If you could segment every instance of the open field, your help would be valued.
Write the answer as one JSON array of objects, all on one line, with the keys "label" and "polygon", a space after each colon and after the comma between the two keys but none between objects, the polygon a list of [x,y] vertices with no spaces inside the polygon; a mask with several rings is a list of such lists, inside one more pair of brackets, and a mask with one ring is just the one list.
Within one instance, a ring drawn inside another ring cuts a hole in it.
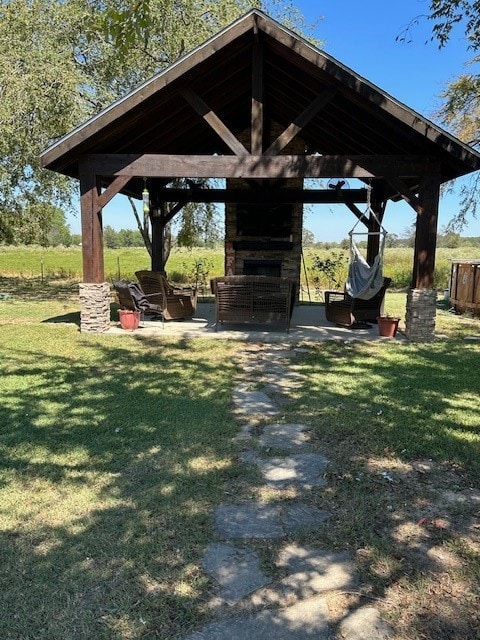
[{"label": "open field", "polygon": [[[245,345],[221,340],[174,340],[80,334],[76,282],[0,279],[0,290],[11,295],[0,301],[0,351],[3,363],[0,384],[0,584],[3,605],[0,611],[0,638],[7,640],[132,640],[140,639],[179,640],[210,617],[206,603],[214,595],[213,586],[200,567],[205,547],[213,538],[212,509],[224,499],[269,498],[256,471],[236,458],[242,446],[230,439],[240,429],[230,413],[235,353]],[[439,308],[438,325],[450,338],[426,345],[393,342],[308,345],[295,366],[303,382],[284,411],[284,422],[310,424],[315,447],[329,458],[328,490],[313,490],[312,503],[335,514],[326,527],[303,535],[305,543],[321,548],[350,551],[362,579],[357,591],[331,593],[328,602],[332,620],[343,611],[373,601],[394,628],[397,640],[475,640],[479,633],[480,578],[479,493],[480,469],[479,342],[464,342],[464,335],[480,334],[480,320],[456,317]],[[276,543],[257,545],[264,565],[268,566],[278,549]],[[404,306],[405,294],[391,293],[387,301],[392,311]],[[285,490],[274,497],[289,500],[292,492]]]},{"label": "open field", "polygon": [[[26,278],[68,278],[81,280],[82,266],[81,247],[43,249],[39,247],[20,247],[0,246],[0,275],[9,276],[20,276]],[[174,249],[167,264],[167,272],[170,278],[177,281],[190,281],[195,279],[196,264],[201,263],[199,270],[205,273],[207,278],[223,274],[224,257],[222,250],[196,248],[192,249]],[[147,250],[139,248],[104,249],[106,280],[122,278],[134,279],[135,271],[149,267],[150,261]],[[385,250],[385,275],[392,278],[394,288],[404,288],[409,286],[411,277],[413,258],[413,249],[397,249]],[[438,249],[436,259],[436,285],[440,290],[448,287],[450,272],[450,260],[454,258],[469,259],[480,259],[480,248],[464,248],[458,249]],[[347,253],[340,250],[323,250],[307,249],[304,253],[308,279],[311,286],[313,281],[312,256],[317,255],[323,260],[329,257],[341,255],[345,256],[345,265]],[[331,284],[324,278],[322,284],[323,288],[331,288]],[[302,284],[306,285],[305,272],[302,265]],[[340,270],[340,276],[346,276],[346,265]]]}]

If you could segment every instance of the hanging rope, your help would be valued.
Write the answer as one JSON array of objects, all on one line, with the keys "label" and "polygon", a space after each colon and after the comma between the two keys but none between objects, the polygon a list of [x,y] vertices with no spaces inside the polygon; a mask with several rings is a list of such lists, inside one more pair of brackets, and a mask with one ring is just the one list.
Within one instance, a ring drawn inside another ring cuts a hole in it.
[{"label": "hanging rope", "polygon": [[[374,210],[372,209],[370,200],[371,188],[369,185],[367,197],[367,209],[358,220],[349,233],[350,243],[350,257],[348,275],[345,288],[347,293],[353,298],[358,298],[367,300],[372,298],[380,290],[383,285],[383,258],[385,243],[387,232],[381,224]],[[379,236],[380,240],[379,245],[379,251],[372,265],[369,265],[365,258],[361,254],[353,236]],[[355,230],[357,226],[364,218],[368,221],[373,218],[378,225],[380,231],[356,232]],[[366,217],[365,213],[369,213],[369,218]]]}]

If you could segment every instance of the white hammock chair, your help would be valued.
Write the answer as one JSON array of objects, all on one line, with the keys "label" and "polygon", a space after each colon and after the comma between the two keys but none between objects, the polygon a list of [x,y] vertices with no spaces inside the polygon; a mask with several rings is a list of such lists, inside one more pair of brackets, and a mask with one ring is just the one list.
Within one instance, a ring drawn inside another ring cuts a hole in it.
[{"label": "white hammock chair", "polygon": [[[368,203],[368,207],[367,211],[374,220],[378,223],[380,231],[372,232],[355,232],[356,227],[366,216],[362,215],[349,233],[350,241],[350,257],[347,281],[345,287],[347,294],[354,298],[369,300],[378,293],[384,284],[383,269],[383,260],[385,241],[387,233]],[[369,265],[365,258],[361,254],[359,249],[354,239],[354,236],[380,236],[379,251],[372,265]]]}]

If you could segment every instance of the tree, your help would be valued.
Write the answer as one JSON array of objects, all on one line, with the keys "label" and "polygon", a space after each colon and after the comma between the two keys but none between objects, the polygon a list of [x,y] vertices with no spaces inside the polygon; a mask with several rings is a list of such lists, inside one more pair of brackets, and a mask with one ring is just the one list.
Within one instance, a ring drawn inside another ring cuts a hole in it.
[{"label": "tree", "polygon": [[[251,0],[132,0],[0,0],[0,121],[3,127],[0,142],[0,241],[13,241],[16,228],[12,221],[34,203],[50,203],[67,208],[77,188],[76,183],[56,173],[41,169],[38,159],[40,152],[54,139],[66,133],[209,37],[253,6],[260,4]],[[290,4],[284,10],[282,0],[271,0],[268,6],[280,17],[297,21],[298,13]]]},{"label": "tree", "polygon": [[33,202],[20,210],[4,212],[0,218],[0,234],[4,228],[3,239],[12,244],[39,244],[43,246],[56,246],[60,245],[69,246],[72,241],[70,229],[66,222],[65,215],[62,209],[52,204],[41,202]]},{"label": "tree", "polygon": [[302,233],[302,246],[305,247],[309,247],[313,246],[315,242],[315,238],[313,232],[307,229],[308,228],[303,228]]},{"label": "tree", "polygon": [[62,209],[54,205],[50,205],[47,209],[49,215],[49,219],[47,224],[41,231],[39,240],[41,245],[46,246],[57,246],[61,245],[66,246],[70,246],[72,240],[70,228],[66,221],[65,214]]},{"label": "tree", "polygon": [[120,247],[117,233],[110,225],[106,225],[103,230],[103,238],[104,246],[110,249],[114,249]]},{"label": "tree", "polygon": [[[460,74],[456,79],[448,83],[442,95],[443,103],[438,115],[442,123],[446,126],[462,140],[475,147],[480,146],[480,74],[473,72]],[[432,39],[436,40],[440,48],[445,47],[457,29],[461,29],[462,38],[466,38],[472,57],[468,62],[468,67],[480,61],[480,2],[476,0],[430,0],[428,18],[433,23],[432,32]],[[466,224],[469,216],[476,217],[478,200],[480,195],[480,178],[477,172],[460,189],[461,205],[459,211],[449,223],[449,231],[460,231]]]}]

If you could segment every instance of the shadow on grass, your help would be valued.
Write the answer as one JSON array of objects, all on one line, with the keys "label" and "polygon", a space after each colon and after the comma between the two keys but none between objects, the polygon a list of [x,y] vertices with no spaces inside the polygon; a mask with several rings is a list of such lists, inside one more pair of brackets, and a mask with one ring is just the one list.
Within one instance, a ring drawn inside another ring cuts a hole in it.
[{"label": "shadow on grass", "polygon": [[[401,637],[443,640],[474,638],[478,628],[478,575],[480,563],[474,541],[478,503],[467,501],[472,487],[478,487],[480,476],[480,412],[477,368],[480,349],[454,341],[425,345],[399,344],[321,344],[304,362],[303,373],[308,383],[298,400],[291,420],[312,425],[318,447],[332,460],[327,491],[316,496],[318,506],[329,510],[335,515],[324,528],[310,536],[311,543],[330,548],[347,548],[356,554],[362,579],[368,594],[385,601],[400,624]],[[372,602],[359,596],[352,609]],[[459,496],[459,502],[449,502],[446,497],[450,492]]]},{"label": "shadow on grass", "polygon": [[32,278],[10,277],[0,277],[0,291],[9,294],[15,299],[22,298],[29,301],[33,301],[44,302],[49,300],[56,301],[70,300],[76,296],[78,300],[78,281],[63,279],[51,279]]},{"label": "shadow on grass", "polygon": [[[55,639],[91,638],[102,639],[151,638],[178,640],[208,617],[206,604],[213,591],[199,568],[205,547],[213,538],[211,510],[225,499],[241,499],[246,465],[234,464],[231,438],[238,429],[230,415],[233,346],[220,341],[163,341],[141,337],[125,341],[78,334],[44,325],[36,343],[5,349],[3,361],[0,449],[3,531],[1,538],[0,585],[5,613],[0,616],[0,637]],[[328,490],[313,497],[335,515],[324,529],[312,533],[310,541],[326,548],[368,549],[374,559],[362,569],[364,579],[372,582],[373,596],[383,598],[395,586],[408,592],[411,582],[425,580],[425,571],[439,571],[425,550],[457,539],[449,529],[429,531],[407,559],[407,549],[398,537],[403,527],[415,523],[416,511],[429,508],[399,475],[392,483],[370,465],[395,455],[407,462],[420,457],[456,465],[472,485],[478,480],[478,402],[478,351],[454,342],[424,346],[404,344],[322,344],[304,356],[303,371],[306,383],[295,404],[285,408],[286,419],[310,425],[338,473],[329,477]],[[423,610],[412,617],[410,638],[455,639],[470,637],[472,615],[462,615],[466,600],[455,600],[457,611],[453,616],[445,593],[442,611]],[[390,563],[388,571],[374,573],[372,561]],[[474,593],[474,580],[465,568],[465,585]]]},{"label": "shadow on grass", "polygon": [[173,344],[133,340],[129,347],[107,345],[98,339],[80,337],[77,350],[67,358],[62,353],[61,335],[58,356],[48,355],[41,349],[8,353],[5,362],[0,423],[7,425],[0,437],[4,513],[9,512],[11,520],[4,523],[1,545],[2,567],[0,574],[4,616],[0,616],[1,637],[44,638],[176,638],[198,623],[199,613],[208,594],[208,584],[197,568],[206,545],[212,538],[211,509],[222,500],[224,484],[236,481],[239,470],[231,466],[231,437],[236,430],[229,416],[231,362],[225,345],[218,362],[202,357],[202,348],[183,340]]},{"label": "shadow on grass", "polygon": [[64,323],[73,324],[80,327],[80,311],[76,312],[73,312],[57,316],[52,317],[44,320],[41,322],[48,323],[54,323],[52,324]]},{"label": "shadow on grass", "polygon": [[[49,323],[57,324],[62,323],[73,324],[79,327],[81,326],[81,318],[80,311],[49,317],[41,322],[51,324]],[[120,307],[117,303],[112,303],[110,306],[110,317],[112,321],[118,320],[118,311]]]}]

